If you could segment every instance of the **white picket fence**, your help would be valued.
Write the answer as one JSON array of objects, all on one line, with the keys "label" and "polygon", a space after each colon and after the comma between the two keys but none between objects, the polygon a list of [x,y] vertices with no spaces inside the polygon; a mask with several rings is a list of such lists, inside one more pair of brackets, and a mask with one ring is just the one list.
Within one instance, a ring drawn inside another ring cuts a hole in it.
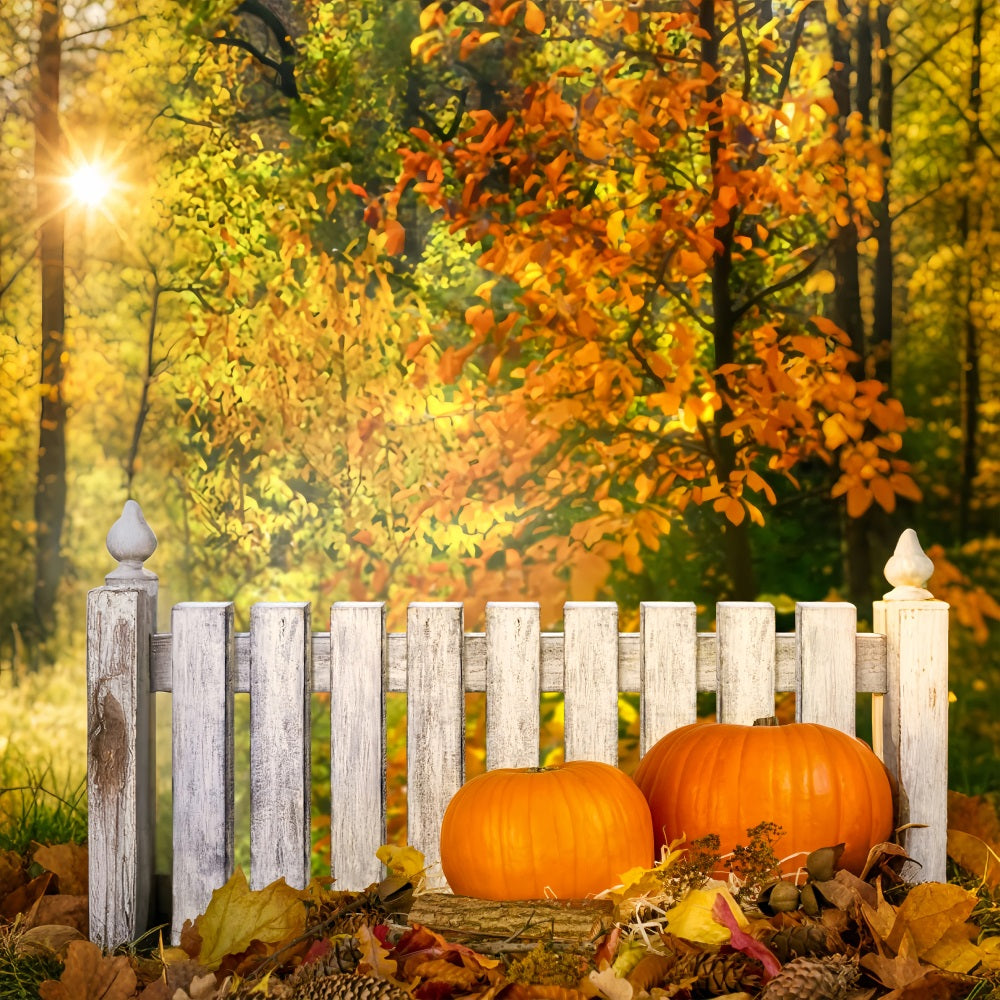
[{"label": "white picket fence", "polygon": [[797,718],[855,732],[856,692],[873,692],[875,746],[899,784],[899,824],[925,824],[906,833],[907,852],[922,864],[918,878],[940,880],[945,873],[947,771],[948,607],[921,588],[930,567],[911,532],[906,532],[886,573],[896,589],[874,607],[875,634],[858,634],[855,607],[844,603],[799,603],[794,634],[775,633],[775,607],[765,603],[719,603],[716,633],[698,633],[694,603],[643,602],[638,634],[620,634],[615,603],[565,604],[564,634],[541,633],[537,603],[490,603],[484,634],[465,634],[461,603],[412,603],[404,634],[386,634],[383,603],[336,603],[330,611],[329,631],[313,632],[308,603],[270,603],[253,606],[249,634],[234,634],[232,603],[181,603],[172,608],[169,634],[156,632],[157,578],[142,566],[157,544],[136,503],[130,500],[107,540],[118,566],[88,600],[88,766],[91,939],[108,948],[136,938],[148,925],[154,849],[154,691],[172,693],[173,848],[171,937],[177,941],[184,920],[200,913],[233,868],[233,693],[250,692],[250,885],[260,888],[280,876],[301,887],[310,873],[310,694],[331,692],[331,870],[340,888],[363,888],[384,874],[374,852],[385,840],[385,692],[407,693],[407,841],[424,853],[434,875],[443,810],[464,779],[464,691],[486,692],[486,767],[535,766],[539,755],[539,691],[564,692],[566,758],[618,762],[618,692],[640,692],[640,751],[672,729],[695,720],[697,691],[716,691],[720,721],[746,723],[773,713],[775,691],[795,691]]}]

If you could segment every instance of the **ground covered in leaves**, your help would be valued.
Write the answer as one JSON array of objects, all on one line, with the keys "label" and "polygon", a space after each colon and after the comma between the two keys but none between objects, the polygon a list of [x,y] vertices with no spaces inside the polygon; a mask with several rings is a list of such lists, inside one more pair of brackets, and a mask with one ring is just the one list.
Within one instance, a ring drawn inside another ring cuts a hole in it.
[{"label": "ground covered in leaves", "polygon": [[948,847],[957,875],[949,884],[907,881],[908,861],[900,847],[881,845],[860,877],[834,869],[835,849],[814,852],[798,880],[777,880],[771,824],[749,831],[747,844],[732,857],[720,860],[710,840],[663,858],[653,870],[626,872],[622,885],[596,901],[495,904],[421,892],[421,858],[409,849],[383,848],[390,876],[364,893],[343,893],[319,879],[300,891],[280,882],[253,892],[240,870],[214,895],[205,913],[186,925],[177,947],[154,935],[109,955],[87,939],[86,848],[75,845],[37,846],[27,855],[0,851],[0,1000],[217,1000],[255,996],[309,1000],[623,1000],[718,997],[746,1000],[1000,1000],[1000,821],[987,800],[953,796]]}]

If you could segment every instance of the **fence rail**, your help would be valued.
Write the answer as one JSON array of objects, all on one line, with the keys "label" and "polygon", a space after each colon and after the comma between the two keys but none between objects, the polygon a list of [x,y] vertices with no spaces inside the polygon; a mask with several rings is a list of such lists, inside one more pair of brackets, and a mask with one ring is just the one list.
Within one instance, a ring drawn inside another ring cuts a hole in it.
[{"label": "fence rail", "polygon": [[[873,632],[856,634],[856,689],[858,693],[884,693],[886,688],[885,650],[886,640],[883,634]],[[564,633],[540,632],[540,688],[542,692],[554,693],[562,690]],[[474,693],[486,692],[486,632],[466,632],[463,639],[463,669],[465,690]],[[717,688],[717,634],[700,630],[696,635],[696,687],[699,692],[714,692]],[[775,637],[775,692],[796,691],[796,633],[779,631]],[[619,688],[627,692],[639,692],[640,645],[638,633],[618,633]],[[156,633],[152,638],[151,689],[162,694],[172,691],[172,633]],[[387,636],[388,645],[386,691],[393,693],[406,693],[406,632],[390,632]],[[330,692],[330,632],[312,633],[313,692],[324,693]],[[244,694],[250,691],[250,632],[235,632],[235,693]]]},{"label": "fence rail", "polygon": [[109,548],[121,564],[88,601],[88,724],[92,938],[109,947],[134,938],[145,928],[152,874],[154,692],[172,693],[173,810],[172,937],[177,940],[184,920],[199,914],[233,868],[234,693],[250,693],[250,884],[258,888],[283,875],[293,885],[305,885],[310,871],[310,700],[313,692],[328,692],[331,724],[331,872],[343,888],[362,888],[382,876],[375,852],[385,838],[386,693],[407,693],[407,839],[435,865],[443,810],[464,779],[464,692],[486,692],[486,766],[531,766],[539,757],[539,693],[564,693],[566,758],[617,762],[619,692],[640,693],[640,753],[673,728],[695,720],[697,692],[715,690],[720,721],[746,723],[773,713],[775,691],[795,691],[797,717],[854,732],[857,692],[873,693],[875,746],[899,784],[899,822],[927,824],[908,833],[907,849],[923,866],[923,878],[944,878],[947,724],[947,606],[926,596],[914,571],[889,577],[898,588],[875,606],[876,633],[858,634],[856,609],[845,603],[811,602],[797,605],[795,633],[775,633],[775,607],[764,603],[719,603],[715,633],[698,632],[693,602],[643,602],[638,633],[619,633],[617,604],[601,602],[565,604],[563,633],[541,633],[537,603],[490,603],[484,633],[466,633],[461,603],[412,603],[407,610],[407,632],[387,634],[382,603],[337,603],[330,609],[329,631],[312,632],[312,609],[305,603],[255,604],[248,634],[234,632],[232,603],[181,603],[171,609],[171,633],[156,633],[156,578],[141,566],[153,550],[137,505],[127,509],[109,537]]}]

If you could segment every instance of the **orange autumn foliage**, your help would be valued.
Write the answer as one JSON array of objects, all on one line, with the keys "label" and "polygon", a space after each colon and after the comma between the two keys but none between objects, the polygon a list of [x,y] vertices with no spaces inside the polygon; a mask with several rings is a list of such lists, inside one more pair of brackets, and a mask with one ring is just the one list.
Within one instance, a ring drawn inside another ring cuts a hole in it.
[{"label": "orange autumn foliage", "polygon": [[[762,523],[781,477],[797,487],[797,469],[817,459],[831,468],[828,490],[856,518],[873,505],[892,512],[898,498],[919,499],[919,491],[899,453],[906,424],[902,408],[877,379],[857,379],[848,336],[821,313],[834,276],[822,269],[828,241],[839,226],[851,221],[862,235],[870,229],[869,203],[879,197],[884,157],[855,119],[842,136],[822,71],[798,52],[796,39],[733,21],[729,4],[682,11],[639,10],[623,4],[555,5],[543,30],[522,4],[494,0],[474,31],[441,4],[426,7],[411,51],[424,62],[501,57],[512,82],[503,102],[470,110],[457,134],[445,138],[414,127],[393,201],[415,194],[478,250],[477,264],[487,275],[465,317],[464,338],[438,345],[439,372],[476,413],[476,461],[450,474],[454,494],[489,504],[505,494],[517,497],[519,559],[499,571],[514,578],[530,563],[556,556],[544,543],[559,530],[588,549],[599,577],[617,563],[637,574],[690,504],[710,505],[724,524]],[[491,399],[473,404],[473,392],[485,382]]]}]

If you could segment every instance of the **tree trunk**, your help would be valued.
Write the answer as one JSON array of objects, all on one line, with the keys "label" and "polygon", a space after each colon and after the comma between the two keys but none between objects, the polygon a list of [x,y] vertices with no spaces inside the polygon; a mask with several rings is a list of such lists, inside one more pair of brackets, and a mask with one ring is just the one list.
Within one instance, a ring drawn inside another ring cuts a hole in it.
[{"label": "tree trunk", "polygon": [[[864,360],[866,353],[865,331],[861,303],[860,270],[857,228],[852,218],[839,225],[833,243],[835,285],[832,303],[833,320],[849,335],[851,347],[857,357],[850,367],[850,374],[859,381],[865,379]],[[851,86],[852,71],[856,69],[852,59],[850,11],[845,0],[839,0],[839,19],[828,21],[828,35],[834,64],[829,77],[832,93],[836,103],[842,138],[846,131],[846,123],[853,109]],[[853,519],[844,512],[844,570],[849,600],[860,608],[870,606],[872,594],[872,561],[867,527],[868,515]],[[861,41],[871,31],[866,17],[859,24]],[[860,61],[862,65],[858,78],[864,87],[866,74],[863,68],[866,59],[870,59],[870,50]],[[862,92],[866,105],[870,106],[870,87],[867,98]],[[867,106],[861,113],[868,114]]]},{"label": "tree trunk", "polygon": [[[852,349],[858,357],[852,367],[852,375],[861,380],[864,376],[865,337],[861,304],[857,226],[849,216],[846,221],[838,226],[833,245],[836,283],[833,298],[833,319],[849,336]],[[840,0],[841,15],[840,22],[828,25],[830,43],[834,64],[829,77],[832,94],[836,102],[841,138],[846,134],[846,123],[853,110],[851,89],[852,61],[850,30],[845,28],[849,14],[846,3]]]},{"label": "tree trunk", "polygon": [[[714,235],[720,246],[712,263],[712,289],[714,362],[717,369],[735,361],[736,319],[732,295],[732,251],[735,226],[733,209],[727,222],[715,227]],[[749,535],[749,518],[745,517],[740,524],[734,524],[727,519],[723,522],[725,564],[731,591],[724,596],[733,600],[753,600],[757,591]],[[736,446],[732,437],[722,434],[722,428],[734,419],[728,400],[729,388],[723,375],[715,375],[715,384],[722,403],[714,415],[713,430],[716,470],[720,483],[730,482],[736,461]],[[701,59],[703,65],[719,69],[719,31],[715,20],[715,0],[702,0],[699,14],[700,26],[705,33],[702,44]],[[706,86],[706,99],[716,109],[709,121],[709,155],[713,176],[717,173],[722,143],[720,114],[722,93],[718,76]]]},{"label": "tree trunk", "polygon": [[[870,352],[874,361],[873,375],[888,387],[892,386],[893,293],[894,265],[892,245],[892,218],[890,210],[891,173],[888,164],[885,169],[882,197],[873,208],[876,221],[876,250],[873,293],[874,305]],[[877,106],[877,124],[881,137],[881,150],[887,164],[891,163],[891,136],[893,124],[894,88],[890,56],[889,3],[879,3],[877,12],[879,64],[879,86]]]},{"label": "tree trunk", "polygon": [[[975,275],[977,263],[969,241],[978,224],[977,208],[967,190],[962,200],[959,222],[959,243],[964,249],[967,261],[964,309],[964,329],[961,380],[961,411],[962,445],[958,521],[959,541],[965,543],[971,534],[973,487],[978,471],[980,383],[980,364],[975,302]],[[982,98],[981,88],[984,0],[976,0],[973,13],[972,59],[968,93],[970,131],[966,159],[971,175],[975,170],[979,150],[983,143],[981,128]]]},{"label": "tree trunk", "polygon": [[37,91],[35,105],[35,174],[37,187],[42,300],[41,305],[41,405],[38,445],[38,463],[34,510],[36,525],[36,563],[33,601],[36,636],[42,641],[53,632],[57,590],[62,573],[61,540],[66,505],[66,456],[65,435],[66,409],[63,396],[65,315],[64,288],[65,197],[60,177],[63,145],[59,109],[61,54],[61,19],[60,0],[43,0],[40,6]]}]

